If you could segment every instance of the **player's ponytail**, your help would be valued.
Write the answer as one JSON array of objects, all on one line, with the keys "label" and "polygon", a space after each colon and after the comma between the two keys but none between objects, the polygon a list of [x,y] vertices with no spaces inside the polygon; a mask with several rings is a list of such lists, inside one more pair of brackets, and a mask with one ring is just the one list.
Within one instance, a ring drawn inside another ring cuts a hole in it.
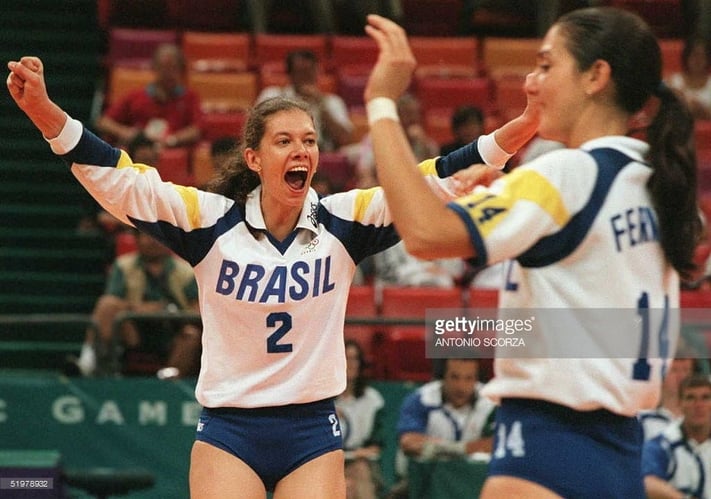
[{"label": "player's ponytail", "polygon": [[699,241],[702,230],[702,223],[698,214],[696,157],[694,139],[694,120],[688,108],[671,89],[662,83],[658,87],[655,94],[659,101],[659,108],[653,120],[647,129],[647,140],[650,146],[647,158],[654,170],[648,184],[659,223],[661,243],[666,256],[673,267],[684,277],[689,277],[695,267],[693,260],[695,248]]}]

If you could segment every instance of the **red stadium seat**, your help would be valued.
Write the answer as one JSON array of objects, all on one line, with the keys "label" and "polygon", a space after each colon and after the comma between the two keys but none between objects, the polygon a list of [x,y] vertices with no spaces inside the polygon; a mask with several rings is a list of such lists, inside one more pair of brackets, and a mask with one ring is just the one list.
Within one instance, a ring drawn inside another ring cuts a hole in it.
[{"label": "red stadium seat", "polygon": [[133,252],[137,250],[137,243],[135,233],[131,231],[119,231],[115,236],[114,242],[115,256],[117,257],[129,253]]},{"label": "red stadium seat", "polygon": [[384,371],[382,375],[385,379],[399,381],[425,382],[431,380],[433,376],[433,364],[432,359],[426,357],[426,340],[424,328],[412,326],[397,326],[392,328],[383,340],[382,353]]},{"label": "red stadium seat", "polygon": [[431,67],[440,68],[440,72],[446,73],[447,67],[461,75],[462,68],[468,69],[466,76],[472,76],[478,73],[481,63],[479,59],[479,41],[473,37],[448,37],[414,36],[409,38],[413,54],[417,60],[418,68]]},{"label": "red stadium seat", "polygon": [[681,308],[686,308],[690,309],[694,308],[703,309],[707,309],[711,308],[711,291],[701,290],[682,290],[680,293],[680,304]]},{"label": "red stadium seat", "polygon": [[344,327],[344,333],[345,339],[356,340],[362,348],[368,367],[366,371],[368,375],[378,377],[382,374],[379,371],[382,364],[376,357],[376,351],[380,348],[381,334],[376,325],[348,324],[348,318],[366,318],[375,319],[378,314],[374,287],[369,285],[352,286],[349,293],[346,310],[346,323]]},{"label": "red stadium seat", "polygon": [[156,48],[163,43],[170,43],[179,44],[179,32],[174,29],[147,29],[125,28],[110,28],[108,35],[108,48],[106,58],[104,62],[107,68],[113,68],[119,65],[124,66],[143,68],[150,68],[153,54]]},{"label": "red stadium seat", "polygon": [[667,39],[660,39],[659,44],[661,51],[663,67],[663,74],[665,77],[681,71],[682,67],[682,53],[685,41],[680,38],[669,38]]},{"label": "red stadium seat", "polygon": [[230,136],[237,138],[241,136],[243,128],[247,118],[247,114],[245,110],[233,110],[225,112],[212,112],[204,114],[201,123],[202,135],[202,139],[211,142],[221,137]]},{"label": "red stadium seat", "polygon": [[531,72],[535,67],[537,54],[540,47],[541,40],[537,38],[510,38],[488,37],[484,40],[482,52],[484,69],[490,77],[495,78],[500,73],[505,73],[507,74],[516,73],[525,75]]},{"label": "red stadium seat", "polygon": [[496,97],[496,110],[503,122],[507,121],[517,116],[526,108],[527,102],[526,95],[524,91],[525,75],[518,73],[498,73],[494,78],[495,91]]},{"label": "red stadium seat", "polygon": [[[271,61],[260,65],[258,69],[259,81],[258,80],[260,90],[270,86],[285,86],[289,84],[289,80],[284,61]],[[337,93],[337,83],[336,78],[333,74],[319,71],[317,78],[317,86],[322,92],[333,93]]]},{"label": "red stadium seat", "polygon": [[436,308],[457,309],[463,307],[462,291],[458,288],[414,287],[386,287],[382,290],[381,313],[382,317],[399,318],[425,318],[427,308]]},{"label": "red stadium seat", "polygon": [[154,74],[152,70],[127,67],[117,66],[110,69],[104,104],[105,107],[113,104],[127,93],[133,90],[143,88],[154,80]]},{"label": "red stadium seat", "polygon": [[468,306],[472,308],[485,308],[494,309],[498,308],[499,298],[499,290],[495,288],[469,288]]},{"label": "red stadium seat", "polygon": [[217,73],[196,71],[188,71],[187,83],[199,94],[204,112],[224,112],[250,109],[257,97],[258,81],[256,73],[250,71],[242,72],[221,72]]},{"label": "red stadium seat", "polygon": [[344,67],[354,65],[362,66],[368,69],[372,68],[378,57],[378,49],[374,40],[367,36],[357,36],[333,35],[330,39],[330,48],[328,58],[328,67],[330,71],[336,71]]},{"label": "red stadium seat", "polygon": [[214,33],[208,32],[186,31],[182,37],[182,48],[188,65],[191,69],[201,71],[243,71],[247,70],[251,60],[251,36],[247,33]]},{"label": "red stadium seat", "polygon": [[[422,319],[423,325],[395,324],[383,327],[383,357],[385,364],[385,374],[388,378],[417,380],[422,381],[431,378],[432,368],[431,360],[425,358],[425,348],[426,328],[424,324],[427,309],[462,309],[464,304],[461,289],[457,288],[411,287],[386,287],[382,289],[381,310],[381,317],[392,319]],[[399,363],[395,357],[402,356]]]},{"label": "red stadium seat", "polygon": [[473,105],[479,107],[485,114],[491,114],[495,108],[495,89],[493,80],[487,77],[477,77],[475,78],[417,78],[415,84],[415,93],[421,104],[424,114],[433,109],[447,109],[452,111],[457,107],[463,105]]},{"label": "red stadium seat", "polygon": [[158,165],[158,170],[161,176],[162,180],[174,183],[180,185],[191,186],[195,183],[190,171],[190,150],[187,148],[169,148],[161,150]]},{"label": "red stadium seat", "polygon": [[370,66],[355,64],[348,64],[336,69],[337,91],[338,95],[342,98],[349,109],[363,107],[364,103],[363,93],[369,76]]},{"label": "red stadium seat", "polygon": [[695,121],[694,128],[695,142],[697,149],[711,149],[711,120],[706,120],[698,119]]},{"label": "red stadium seat", "polygon": [[327,35],[308,35],[259,33],[254,36],[254,66],[258,67],[266,63],[275,62],[280,62],[284,65],[287,54],[296,50],[310,50],[314,52],[324,70],[328,60]]},{"label": "red stadium seat", "polygon": [[427,135],[437,142],[441,146],[452,141],[453,137],[451,125],[451,121],[453,113],[453,109],[449,108],[436,108],[424,113],[423,117],[424,127]]},{"label": "red stadium seat", "polygon": [[192,173],[195,185],[202,188],[213,176],[214,172],[211,154],[211,144],[207,141],[202,141],[194,147],[192,153]]}]

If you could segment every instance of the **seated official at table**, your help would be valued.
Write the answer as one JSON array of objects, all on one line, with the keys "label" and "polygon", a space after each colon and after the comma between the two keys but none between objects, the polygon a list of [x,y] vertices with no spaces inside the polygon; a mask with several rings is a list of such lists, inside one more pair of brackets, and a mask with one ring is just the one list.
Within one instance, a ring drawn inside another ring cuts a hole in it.
[{"label": "seated official at table", "polygon": [[447,359],[444,363],[442,378],[425,384],[406,397],[401,407],[397,430],[399,442],[396,470],[402,481],[395,489],[405,490],[407,486],[407,460],[411,458],[425,459],[434,459],[442,457],[465,456],[479,452],[491,452],[493,438],[494,404],[489,399],[479,396],[483,384],[479,380],[479,362],[475,359]]}]

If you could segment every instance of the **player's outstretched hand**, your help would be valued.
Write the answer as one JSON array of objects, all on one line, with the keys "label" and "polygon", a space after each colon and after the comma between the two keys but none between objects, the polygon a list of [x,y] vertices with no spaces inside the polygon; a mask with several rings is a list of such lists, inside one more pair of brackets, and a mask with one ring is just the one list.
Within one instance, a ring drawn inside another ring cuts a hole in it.
[{"label": "player's outstretched hand", "polygon": [[379,56],[371,73],[364,92],[364,99],[366,103],[376,97],[385,97],[396,101],[406,90],[410,83],[413,72],[416,66],[416,61],[408,42],[404,29],[392,21],[382,16],[372,14],[367,17],[368,23],[365,28],[366,33],[375,40],[379,48]]},{"label": "player's outstretched hand", "polygon": [[7,85],[13,99],[22,110],[29,114],[41,109],[49,103],[44,77],[43,64],[39,58],[26,56],[21,58],[20,61],[11,61],[7,64],[10,71],[7,80]]}]

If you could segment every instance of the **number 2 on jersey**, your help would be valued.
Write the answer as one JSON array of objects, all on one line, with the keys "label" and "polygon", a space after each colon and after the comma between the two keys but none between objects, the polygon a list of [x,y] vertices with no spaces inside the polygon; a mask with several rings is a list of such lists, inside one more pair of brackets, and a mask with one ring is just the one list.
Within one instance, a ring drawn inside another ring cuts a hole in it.
[{"label": "number 2 on jersey", "polygon": [[285,312],[274,312],[267,315],[266,322],[267,327],[272,328],[276,327],[276,329],[267,339],[267,353],[287,353],[292,352],[294,346],[290,343],[278,343],[292,328],[292,320],[291,315]]}]

